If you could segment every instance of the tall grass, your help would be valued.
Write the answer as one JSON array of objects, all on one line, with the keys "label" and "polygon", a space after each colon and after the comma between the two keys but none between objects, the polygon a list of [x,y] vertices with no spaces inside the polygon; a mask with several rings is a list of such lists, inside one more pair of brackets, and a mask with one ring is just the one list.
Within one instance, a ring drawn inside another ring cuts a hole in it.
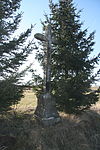
[{"label": "tall grass", "polygon": [[[25,91],[25,96],[18,105],[12,107],[12,111],[8,112],[4,114],[0,115],[0,135],[1,139],[0,144],[1,148],[0,149],[1,150],[2,146],[6,148],[8,150],[99,150],[100,148],[100,118],[99,103],[98,103],[89,110],[81,115],[79,116],[66,114],[62,112],[60,112],[61,119],[60,123],[50,127],[44,127],[42,126],[35,120],[34,115],[34,111],[36,107],[36,103],[37,101],[35,96],[33,92],[31,91]],[[10,138],[14,140],[9,140]],[[94,111],[94,107],[96,108]]]}]

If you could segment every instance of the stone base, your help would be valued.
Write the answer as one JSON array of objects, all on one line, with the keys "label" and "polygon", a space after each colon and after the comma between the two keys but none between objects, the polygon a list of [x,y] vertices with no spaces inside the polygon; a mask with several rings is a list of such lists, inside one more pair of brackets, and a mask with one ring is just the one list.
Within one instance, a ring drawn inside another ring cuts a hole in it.
[{"label": "stone base", "polygon": [[40,95],[40,97],[38,98],[38,102],[37,107],[35,111],[35,116],[38,121],[45,126],[48,126],[53,125],[59,122],[60,122],[60,118],[56,108],[55,102],[54,98],[49,94],[51,93],[47,93]]},{"label": "stone base", "polygon": [[52,118],[39,118],[39,117],[35,115],[35,116],[39,123],[43,125],[44,126],[51,126],[56,124],[60,122],[60,117],[56,118],[50,117]]}]

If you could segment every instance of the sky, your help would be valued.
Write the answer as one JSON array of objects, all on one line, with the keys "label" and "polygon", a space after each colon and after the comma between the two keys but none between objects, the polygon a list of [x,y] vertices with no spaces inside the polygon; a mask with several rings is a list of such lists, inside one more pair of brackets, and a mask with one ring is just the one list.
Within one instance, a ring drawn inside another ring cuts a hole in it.
[{"label": "sky", "polygon": [[[88,33],[91,33],[92,31],[96,31],[95,36],[94,42],[95,41],[94,51],[92,55],[94,56],[98,54],[100,51],[100,32],[100,0],[73,0],[74,4],[74,5],[77,9],[78,10],[82,10],[82,11],[80,15],[80,21],[84,23],[83,25],[83,29],[89,28],[88,29]],[[48,3],[49,5],[49,0],[22,0],[20,9],[23,13],[22,21],[21,21],[18,33],[25,31],[28,27],[29,28],[31,24],[35,25],[33,30],[31,38],[34,38],[34,34],[38,32],[42,32],[42,29],[41,20],[44,20],[44,13],[49,14],[49,10]],[[31,61],[34,61],[34,68],[37,68],[42,75],[42,71],[37,62],[34,59],[35,55],[33,52],[33,55],[29,57],[30,62]],[[58,0],[53,0],[53,2],[58,2]],[[99,66],[98,67],[99,69]]]}]

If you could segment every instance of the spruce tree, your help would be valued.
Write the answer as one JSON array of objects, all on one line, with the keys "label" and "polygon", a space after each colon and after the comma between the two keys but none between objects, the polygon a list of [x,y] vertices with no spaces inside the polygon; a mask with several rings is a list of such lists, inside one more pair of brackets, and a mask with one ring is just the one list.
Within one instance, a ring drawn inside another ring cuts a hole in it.
[{"label": "spruce tree", "polygon": [[[52,92],[55,97],[58,109],[68,112],[76,112],[84,110],[88,108],[93,104],[95,104],[98,100],[98,94],[94,91],[91,90],[91,86],[93,82],[94,83],[99,72],[99,70],[97,74],[93,75],[93,71],[95,67],[95,65],[99,63],[100,54],[98,54],[98,56],[91,58],[90,56],[94,50],[93,47],[95,43],[94,42],[94,36],[95,32],[88,34],[88,29],[82,30],[83,25],[80,21],[80,10],[78,13],[76,8],[75,8],[72,0],[59,0],[59,2],[55,4],[50,0],[50,9],[51,11],[50,16],[52,31],[52,37],[56,40],[57,44],[52,44],[52,59],[51,66],[52,72],[51,70],[52,82]],[[45,23],[47,24],[48,23],[47,18],[46,19]]]},{"label": "spruce tree", "polygon": [[17,103],[19,99],[20,100],[23,91],[21,86],[18,84],[19,80],[23,73],[18,73],[18,70],[32,50],[32,42],[27,42],[29,44],[26,44],[26,39],[27,41],[29,36],[30,36],[32,29],[32,27],[26,31],[20,34],[19,37],[17,37],[15,38],[14,34],[17,29],[19,28],[19,24],[21,20],[22,14],[20,13],[18,13],[18,11],[20,7],[21,0],[0,0],[0,111],[8,109],[11,105]]}]

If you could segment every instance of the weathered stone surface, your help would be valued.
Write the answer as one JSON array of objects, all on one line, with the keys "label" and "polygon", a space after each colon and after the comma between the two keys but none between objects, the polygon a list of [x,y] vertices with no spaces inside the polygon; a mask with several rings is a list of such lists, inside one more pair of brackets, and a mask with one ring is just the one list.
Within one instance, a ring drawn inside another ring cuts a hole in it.
[{"label": "weathered stone surface", "polygon": [[44,77],[45,75],[44,80],[44,94],[40,95],[39,99],[38,97],[38,102],[37,107],[35,113],[36,118],[44,125],[46,126],[53,125],[56,123],[57,123],[61,120],[60,119],[59,115],[56,109],[55,101],[51,94],[50,95],[51,91],[51,58],[52,48],[52,44],[56,44],[56,40],[53,39],[51,33],[51,24],[49,23],[45,31],[45,35],[43,35],[40,33],[35,34],[35,38],[41,41],[45,41],[46,43],[46,48],[44,63],[44,73],[45,71]]},{"label": "weathered stone surface", "polygon": [[40,97],[38,99],[38,103],[35,113],[36,118],[44,125],[47,126],[55,124],[59,122],[60,120],[60,118],[55,105],[55,102],[54,98],[49,94],[51,93],[47,93],[40,95]]}]

